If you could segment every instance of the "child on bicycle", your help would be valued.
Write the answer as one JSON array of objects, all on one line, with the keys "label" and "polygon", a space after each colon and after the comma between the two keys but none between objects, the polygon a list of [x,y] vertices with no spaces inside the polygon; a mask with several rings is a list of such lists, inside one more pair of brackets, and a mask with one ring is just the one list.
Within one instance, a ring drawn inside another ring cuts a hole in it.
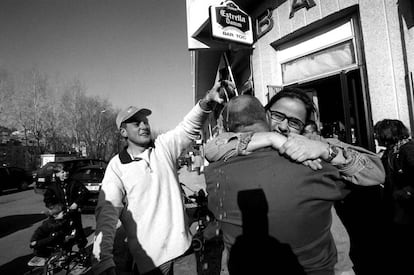
[{"label": "child on bicycle", "polygon": [[62,205],[63,209],[68,211],[74,227],[76,230],[76,242],[80,250],[83,250],[87,244],[87,240],[82,225],[80,208],[81,208],[89,195],[89,192],[85,186],[78,181],[70,180],[68,171],[64,168],[63,164],[59,164],[54,168],[55,176],[55,181],[50,184],[45,191],[44,198],[45,205],[49,208],[52,204],[58,203]]},{"label": "child on bicycle", "polygon": [[69,239],[65,237],[69,228],[68,221],[67,219],[64,219],[64,213],[62,204],[57,203],[49,206],[47,214],[48,214],[49,218],[42,223],[35,231],[31,238],[30,247],[34,249],[34,255],[40,257],[49,257],[52,252],[53,252],[53,248],[59,245],[63,245],[64,243],[69,241]]}]

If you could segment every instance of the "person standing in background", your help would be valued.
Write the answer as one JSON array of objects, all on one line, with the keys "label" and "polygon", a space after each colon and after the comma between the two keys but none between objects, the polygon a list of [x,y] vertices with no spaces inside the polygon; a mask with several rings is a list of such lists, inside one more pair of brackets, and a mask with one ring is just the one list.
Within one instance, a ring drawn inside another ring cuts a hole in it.
[{"label": "person standing in background", "polygon": [[394,274],[414,274],[414,269],[412,262],[412,257],[414,253],[414,142],[409,136],[408,130],[401,121],[392,119],[385,119],[376,123],[374,130],[379,145],[386,148],[382,156],[382,160],[386,171],[386,179],[383,192],[383,207],[386,218],[385,222],[387,231],[386,237],[389,242],[387,246],[392,248],[387,258],[391,259],[389,271]]}]

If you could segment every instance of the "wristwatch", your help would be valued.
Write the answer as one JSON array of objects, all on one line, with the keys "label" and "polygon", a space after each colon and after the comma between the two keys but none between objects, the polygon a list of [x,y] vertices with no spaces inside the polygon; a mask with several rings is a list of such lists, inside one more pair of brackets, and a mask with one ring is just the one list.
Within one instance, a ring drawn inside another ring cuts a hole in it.
[{"label": "wristwatch", "polygon": [[328,151],[328,157],[325,161],[330,163],[334,158],[338,155],[339,151],[338,147],[329,144]]}]

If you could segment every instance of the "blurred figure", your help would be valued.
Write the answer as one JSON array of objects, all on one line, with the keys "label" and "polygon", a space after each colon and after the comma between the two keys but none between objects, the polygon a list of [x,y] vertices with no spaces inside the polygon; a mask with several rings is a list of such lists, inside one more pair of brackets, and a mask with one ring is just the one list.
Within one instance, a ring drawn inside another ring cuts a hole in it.
[{"label": "blurred figure", "polygon": [[197,173],[199,175],[202,173],[203,169],[203,159],[201,155],[197,154],[195,156],[194,154],[194,158],[193,165],[194,169]]},{"label": "blurred figure", "polygon": [[386,171],[386,179],[383,192],[383,204],[386,217],[386,224],[388,231],[387,237],[393,250],[390,250],[391,266],[389,271],[395,274],[413,274],[414,270],[412,263],[412,257],[414,250],[414,199],[413,195],[414,191],[414,142],[409,136],[408,130],[400,120],[384,119],[376,124],[374,128],[375,134],[379,145],[386,148],[382,156],[382,160]]}]

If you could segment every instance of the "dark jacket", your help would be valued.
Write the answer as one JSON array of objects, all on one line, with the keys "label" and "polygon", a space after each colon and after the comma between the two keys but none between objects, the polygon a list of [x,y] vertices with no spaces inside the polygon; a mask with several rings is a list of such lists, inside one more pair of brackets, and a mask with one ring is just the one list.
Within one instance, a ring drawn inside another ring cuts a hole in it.
[{"label": "dark jacket", "polygon": [[67,231],[69,227],[68,224],[68,220],[64,219],[57,220],[52,217],[50,217],[46,220],[36,229],[31,238],[31,242],[36,241],[35,249],[43,247],[52,246],[57,243],[62,243],[65,235],[65,230]]},{"label": "dark jacket", "polygon": [[47,188],[44,194],[44,202],[47,207],[57,203],[62,203],[64,207],[68,207],[75,202],[80,208],[87,199],[89,192],[84,185],[77,181],[70,180],[63,182],[56,178],[56,181],[51,183]]},{"label": "dark jacket", "polygon": [[414,224],[414,140],[403,140],[386,150],[382,158],[384,166],[386,170],[386,180],[384,188],[384,197],[385,209],[388,215],[394,223],[401,224]]},{"label": "dark jacket", "polygon": [[[242,234],[242,214],[237,203],[241,191],[262,189],[266,200],[262,205],[268,205],[268,234],[282,243],[289,244],[297,258],[308,274],[314,271],[322,271],[322,274],[330,274],[336,262],[336,249],[330,232],[331,220],[331,209],[334,202],[343,199],[346,194],[345,183],[336,168],[324,162],[322,170],[315,171],[303,165],[295,163],[281,156],[274,150],[264,150],[249,155],[236,157],[226,161],[221,161],[210,164],[205,172],[206,176],[207,189],[209,196],[209,207],[221,223],[224,239],[228,246],[233,244],[236,237]],[[262,204],[252,197],[251,203]],[[243,232],[247,229],[243,226]]]}]

